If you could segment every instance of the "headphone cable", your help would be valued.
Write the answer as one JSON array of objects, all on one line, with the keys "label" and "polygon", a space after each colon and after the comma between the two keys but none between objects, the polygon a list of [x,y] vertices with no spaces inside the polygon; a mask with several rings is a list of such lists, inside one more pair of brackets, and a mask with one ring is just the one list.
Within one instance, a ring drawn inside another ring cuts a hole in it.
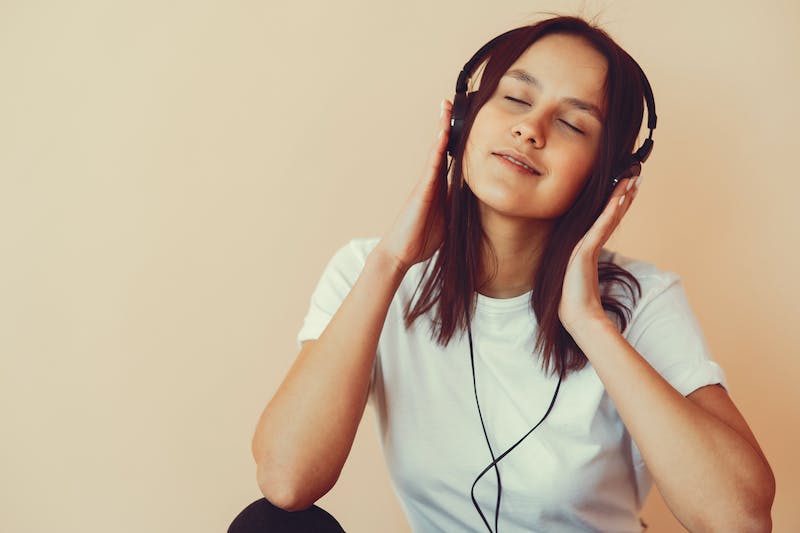
[{"label": "headphone cable", "polygon": [[481,510],[474,494],[474,489],[481,477],[494,466],[498,483],[498,488],[495,512],[495,528],[494,533],[499,533],[498,522],[502,488],[498,464],[503,458],[515,448],[544,421],[551,411],[555,403],[564,375],[564,366],[562,360],[562,367],[559,374],[559,379],[553,396],[546,412],[536,425],[534,426],[514,444],[497,458],[494,455],[483,419],[479,403],[477,391],[473,344],[469,312],[468,304],[466,308],[467,322],[467,330],[470,349],[470,358],[473,376],[473,384],[476,402],[481,423],[485,438],[492,457],[492,463],[487,466],[478,476],[473,483],[471,490],[471,498],[476,509],[490,533],[492,533],[492,529]]}]

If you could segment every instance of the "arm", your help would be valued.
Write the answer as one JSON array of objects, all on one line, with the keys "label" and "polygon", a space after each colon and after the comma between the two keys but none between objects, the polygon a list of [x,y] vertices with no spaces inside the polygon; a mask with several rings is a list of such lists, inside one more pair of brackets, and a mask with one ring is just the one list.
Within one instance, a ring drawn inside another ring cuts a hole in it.
[{"label": "arm", "polygon": [[[612,194],[606,207],[573,250],[565,273],[559,312],[561,322],[592,364],[637,446],[668,506],[679,521],[691,531],[769,531],[771,527],[770,513],[775,491],[774,476],[754,437],[724,390],[716,385],[701,387],[685,398],[619,333],[602,306],[599,287],[598,262],[601,248],[620,223],[638,190],[640,177],[633,192],[631,180],[622,180]],[[666,315],[656,314],[647,326],[651,340],[652,353],[663,352],[670,335],[682,332],[689,344],[675,344],[664,356],[681,358],[692,355],[681,350],[694,350],[701,338],[691,320],[685,320],[691,311],[681,292],[672,292],[673,299],[667,302]]]},{"label": "arm", "polygon": [[257,464],[257,478],[262,493],[273,504],[288,510],[306,509],[333,487],[347,458],[366,405],[370,379],[378,342],[390,304],[407,270],[413,265],[431,257],[441,244],[444,232],[443,212],[442,184],[447,194],[446,173],[446,149],[451,111],[451,103],[443,100],[439,120],[439,132],[431,150],[425,172],[414,188],[391,228],[369,255],[360,274],[317,341],[306,341],[284,380],[260,417],[251,447]]},{"label": "arm", "polygon": [[679,521],[691,531],[771,531],[770,512],[775,492],[774,476],[752,433],[723,388],[717,385],[702,387],[685,398],[676,390],[626,341],[610,320],[593,320],[574,328],[571,334],[591,362],[641,453],[667,505]]},{"label": "arm", "polygon": [[404,271],[378,247],[368,257],[361,274],[318,340],[305,342],[296,360],[259,420],[252,443],[252,451],[257,464],[257,476],[260,489],[269,502],[288,510],[306,509],[333,487],[347,458],[366,405],[370,377],[379,337],[391,301],[403,277]]}]

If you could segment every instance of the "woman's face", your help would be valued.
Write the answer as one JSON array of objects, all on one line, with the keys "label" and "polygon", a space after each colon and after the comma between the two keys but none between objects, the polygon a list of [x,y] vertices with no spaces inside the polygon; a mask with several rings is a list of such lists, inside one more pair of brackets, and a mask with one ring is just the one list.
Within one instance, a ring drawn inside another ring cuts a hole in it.
[{"label": "woman's face", "polygon": [[[478,112],[465,147],[465,180],[484,208],[489,208],[508,216],[541,219],[552,219],[563,215],[574,202],[586,181],[597,157],[604,116],[604,87],[607,69],[607,60],[581,38],[564,34],[551,34],[536,41],[518,58],[501,79],[494,93]],[[524,168],[499,154],[508,155],[534,168]]]}]

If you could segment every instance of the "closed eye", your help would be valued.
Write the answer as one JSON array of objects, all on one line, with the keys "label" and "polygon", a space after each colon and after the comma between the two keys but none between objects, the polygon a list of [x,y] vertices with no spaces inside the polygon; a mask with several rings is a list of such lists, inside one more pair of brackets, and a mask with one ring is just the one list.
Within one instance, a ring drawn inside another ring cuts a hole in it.
[{"label": "closed eye", "polygon": [[530,105],[529,103],[519,99],[511,97],[512,96],[506,96],[505,99],[513,102],[522,104],[526,105]]},{"label": "closed eye", "polygon": [[563,120],[560,120],[561,122],[576,132],[580,134],[584,134],[584,132],[578,128],[571,124]]},{"label": "closed eye", "polygon": [[[569,128],[579,134],[583,135],[586,133],[563,119],[559,119],[561,123],[562,123]],[[512,102],[524,105],[530,106],[531,104],[525,101],[509,96],[505,96],[504,98]]]}]

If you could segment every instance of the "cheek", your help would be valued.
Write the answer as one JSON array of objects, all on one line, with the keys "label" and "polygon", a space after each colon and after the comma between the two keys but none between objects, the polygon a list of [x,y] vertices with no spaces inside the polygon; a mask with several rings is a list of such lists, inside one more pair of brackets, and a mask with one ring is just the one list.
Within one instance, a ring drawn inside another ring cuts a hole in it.
[{"label": "cheek", "polygon": [[547,208],[547,212],[544,218],[556,218],[565,215],[575,204],[583,189],[584,183],[574,183],[569,186],[564,186],[553,192],[549,195],[550,202]]},{"label": "cheek", "polygon": [[473,135],[471,134],[467,140],[464,148],[462,172],[463,178],[467,183],[470,183],[470,176],[476,171],[475,166],[482,152],[481,147],[480,140],[477,135]]},{"label": "cheek", "polygon": [[573,151],[571,152],[566,152],[556,161],[552,161],[551,171],[553,172],[554,183],[559,191],[556,194],[565,207],[571,206],[588,183],[594,168],[594,159],[591,154],[588,154],[584,151]]},{"label": "cheek", "polygon": [[558,160],[553,162],[558,168],[558,173],[563,181],[570,183],[573,189],[580,191],[588,180],[595,167],[597,156],[597,150],[593,147],[584,148],[580,147],[573,147],[572,149],[559,152],[553,151],[558,154]]},{"label": "cheek", "polygon": [[589,182],[590,175],[590,171],[587,172],[575,177],[575,180],[569,185],[571,185],[569,189],[565,194],[565,206],[564,211],[570,209],[575,203]]},{"label": "cheek", "polygon": [[493,132],[491,128],[493,121],[485,106],[478,111],[470,130],[465,146],[465,155],[469,152],[475,155],[480,154],[487,145],[486,138],[491,138],[496,136],[496,132]]},{"label": "cheek", "polygon": [[502,130],[496,126],[498,122],[492,115],[491,111],[485,107],[478,111],[465,144],[463,164],[465,179],[469,180],[469,174],[471,170],[474,175],[482,169],[486,170],[486,164],[491,165],[491,160],[490,151],[496,146],[498,139],[502,139]]}]

